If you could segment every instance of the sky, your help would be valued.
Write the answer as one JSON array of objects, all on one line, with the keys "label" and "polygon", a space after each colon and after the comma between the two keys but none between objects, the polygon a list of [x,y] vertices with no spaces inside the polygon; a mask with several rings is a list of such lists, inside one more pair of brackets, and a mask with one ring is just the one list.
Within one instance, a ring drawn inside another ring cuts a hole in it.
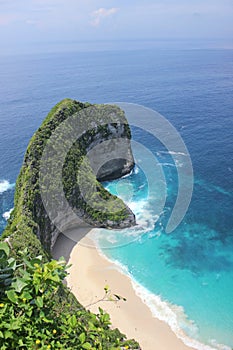
[{"label": "sky", "polygon": [[0,0],[0,48],[1,52],[36,46],[41,47],[59,42],[68,43],[80,41],[104,41],[141,40],[145,39],[156,40],[170,39],[175,40],[200,40],[208,39],[224,41],[233,46],[233,0],[123,0],[15,0]]}]

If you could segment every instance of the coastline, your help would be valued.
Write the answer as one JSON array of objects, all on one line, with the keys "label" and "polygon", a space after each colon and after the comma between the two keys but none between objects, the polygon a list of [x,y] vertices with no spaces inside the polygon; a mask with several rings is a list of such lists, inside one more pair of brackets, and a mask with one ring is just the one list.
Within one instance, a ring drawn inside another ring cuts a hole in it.
[{"label": "coastline", "polygon": [[[104,258],[93,245],[89,238],[85,236],[77,243],[73,241],[64,235],[60,235],[58,240],[55,245],[53,252],[54,257],[64,256],[68,262],[68,265],[72,264],[68,271],[67,284],[70,288],[81,304],[91,311],[97,314],[99,306],[110,314],[112,326],[118,329],[129,338],[133,338],[138,341],[143,350],[194,350],[194,348],[187,346],[179,339],[166,323],[159,320],[153,316],[148,306],[136,294],[129,277],[119,271],[115,264]],[[100,301],[104,295],[104,288],[107,284],[112,292],[126,298],[126,301],[121,300],[116,302],[112,301]]]}]

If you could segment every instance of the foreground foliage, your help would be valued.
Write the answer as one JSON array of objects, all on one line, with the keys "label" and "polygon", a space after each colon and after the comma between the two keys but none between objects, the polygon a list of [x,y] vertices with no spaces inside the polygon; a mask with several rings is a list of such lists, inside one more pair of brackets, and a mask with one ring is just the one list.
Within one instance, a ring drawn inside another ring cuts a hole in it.
[{"label": "foreground foliage", "polygon": [[27,251],[19,252],[20,263],[10,256],[10,249],[7,243],[3,242],[0,245],[0,349],[4,350],[12,349],[90,349],[94,350],[101,349],[111,350],[116,349],[139,349],[138,344],[133,341],[126,341],[124,336],[117,329],[113,330],[110,329],[110,317],[100,307],[97,315],[91,313],[85,310],[81,305],[73,303],[62,282],[67,274],[67,267],[64,260],[53,260],[43,263],[41,255],[33,259],[28,258]]}]

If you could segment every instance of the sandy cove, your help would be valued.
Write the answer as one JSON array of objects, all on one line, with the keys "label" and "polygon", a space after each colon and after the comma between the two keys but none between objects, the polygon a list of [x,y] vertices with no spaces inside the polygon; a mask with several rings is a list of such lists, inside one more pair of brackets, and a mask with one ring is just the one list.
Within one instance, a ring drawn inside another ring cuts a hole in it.
[{"label": "sandy cove", "polygon": [[[93,312],[97,314],[99,306],[110,314],[113,327],[118,329],[129,338],[133,338],[139,342],[143,350],[195,350],[185,345],[171,330],[167,324],[153,317],[151,311],[136,294],[132,286],[130,278],[120,272],[118,268],[112,263],[99,254],[98,250],[93,246],[93,242],[85,236],[88,230],[79,229],[78,235],[80,239],[78,243],[63,235],[60,235],[53,250],[53,255],[56,259],[63,255],[70,265],[69,274],[67,278],[67,283],[70,288],[81,304]],[[106,301],[97,302],[104,297],[104,288],[107,284],[110,288],[113,294],[117,294],[127,299],[126,302],[122,300],[118,302]]]}]

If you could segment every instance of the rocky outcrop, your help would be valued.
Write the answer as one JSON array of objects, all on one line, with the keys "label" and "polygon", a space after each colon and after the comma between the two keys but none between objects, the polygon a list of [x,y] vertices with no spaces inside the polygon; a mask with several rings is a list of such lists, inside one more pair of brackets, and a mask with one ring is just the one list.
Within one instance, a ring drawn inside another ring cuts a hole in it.
[{"label": "rocky outcrop", "polygon": [[15,207],[6,230],[6,235],[13,234],[18,236],[33,233],[38,237],[45,249],[49,251],[54,244],[59,233],[74,226],[87,224],[96,227],[123,228],[135,225],[135,216],[123,201],[107,192],[99,181],[111,180],[127,174],[132,170],[134,163],[130,145],[130,129],[123,112],[117,106],[103,105],[93,105],[81,103],[70,99],[66,99],[57,104],[51,111],[31,140],[25,155],[25,159],[16,184]]},{"label": "rocky outcrop", "polygon": [[96,175],[98,181],[108,181],[119,178],[126,175],[130,173],[134,166],[134,161],[131,148],[129,135],[128,126],[127,124],[121,124],[113,126],[112,124],[107,124],[107,135],[103,138],[102,134],[98,134],[96,139],[91,142],[88,148],[88,155],[90,162],[92,168]]}]

